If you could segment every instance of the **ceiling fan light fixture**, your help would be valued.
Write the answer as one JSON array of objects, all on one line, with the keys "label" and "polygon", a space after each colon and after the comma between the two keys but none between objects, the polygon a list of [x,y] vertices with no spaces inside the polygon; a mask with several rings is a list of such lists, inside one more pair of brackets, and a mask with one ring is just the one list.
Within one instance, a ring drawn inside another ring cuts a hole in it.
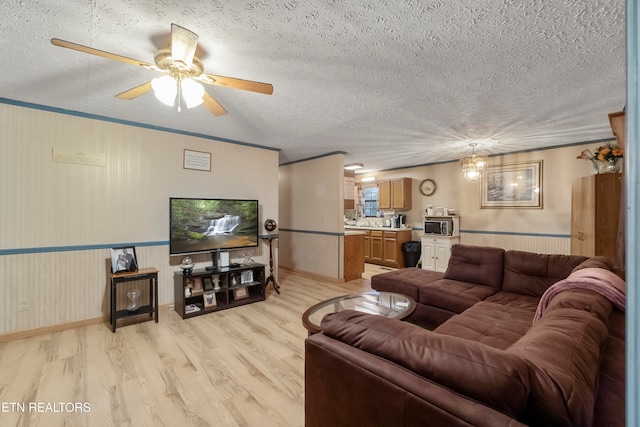
[{"label": "ceiling fan light fixture", "polygon": [[177,94],[177,83],[175,79],[168,75],[164,75],[164,76],[157,78],[152,79],[151,84],[156,98],[166,105],[170,106],[174,106]]},{"label": "ceiling fan light fixture", "polygon": [[475,147],[478,143],[471,143],[469,144],[472,148],[472,155],[460,159],[460,166],[465,180],[472,181],[478,180],[480,178],[482,169],[486,168],[488,156],[484,155],[476,155],[475,151]]},{"label": "ceiling fan light fixture", "polygon": [[181,80],[181,93],[184,100],[188,109],[196,107],[203,103],[203,96],[205,91],[202,85],[190,78],[186,78]]}]

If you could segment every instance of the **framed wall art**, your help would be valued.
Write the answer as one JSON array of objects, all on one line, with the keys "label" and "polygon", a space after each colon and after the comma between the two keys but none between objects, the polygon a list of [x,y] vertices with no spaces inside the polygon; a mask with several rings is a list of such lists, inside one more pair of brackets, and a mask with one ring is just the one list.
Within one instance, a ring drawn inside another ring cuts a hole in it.
[{"label": "framed wall art", "polygon": [[481,188],[481,208],[520,208],[543,209],[542,184],[543,160],[529,162],[488,166],[483,170]]},{"label": "framed wall art", "polygon": [[110,248],[110,252],[112,268],[112,273],[127,272],[133,272],[138,271],[137,259],[136,256],[135,247],[113,247],[115,248]]},{"label": "framed wall art", "polygon": [[183,164],[183,168],[187,169],[211,172],[211,153],[184,149]]}]

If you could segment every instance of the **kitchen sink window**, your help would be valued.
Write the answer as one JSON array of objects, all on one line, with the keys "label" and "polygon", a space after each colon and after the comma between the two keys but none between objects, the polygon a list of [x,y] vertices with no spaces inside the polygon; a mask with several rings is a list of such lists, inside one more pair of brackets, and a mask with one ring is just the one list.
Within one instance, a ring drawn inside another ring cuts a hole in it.
[{"label": "kitchen sink window", "polygon": [[363,193],[363,216],[368,217],[376,217],[378,210],[378,189],[377,185],[368,185],[361,187],[359,193]]}]

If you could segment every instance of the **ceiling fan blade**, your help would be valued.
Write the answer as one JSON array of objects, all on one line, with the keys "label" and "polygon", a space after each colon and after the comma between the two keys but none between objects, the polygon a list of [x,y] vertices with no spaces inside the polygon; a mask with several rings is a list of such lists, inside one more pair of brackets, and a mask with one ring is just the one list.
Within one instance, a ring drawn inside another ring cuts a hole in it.
[{"label": "ceiling fan blade", "polygon": [[147,82],[128,90],[116,95],[115,97],[120,99],[129,100],[133,99],[146,93],[152,90],[151,82]]},{"label": "ceiling fan blade", "polygon": [[203,96],[203,103],[208,110],[212,113],[217,116],[227,114],[226,110],[206,92],[205,92]]},{"label": "ceiling fan blade", "polygon": [[174,60],[179,60],[183,62],[187,65],[191,65],[194,57],[199,38],[198,35],[187,29],[176,24],[171,23],[171,55]]},{"label": "ceiling fan blade", "polygon": [[199,77],[195,77],[204,83],[232,88],[249,91],[270,95],[273,93],[273,86],[270,84],[247,80],[202,73]]},{"label": "ceiling fan blade", "polygon": [[102,57],[143,67],[154,70],[163,71],[154,65],[141,61],[123,56],[89,47],[75,43],[55,38],[50,40],[53,45],[70,49]]}]

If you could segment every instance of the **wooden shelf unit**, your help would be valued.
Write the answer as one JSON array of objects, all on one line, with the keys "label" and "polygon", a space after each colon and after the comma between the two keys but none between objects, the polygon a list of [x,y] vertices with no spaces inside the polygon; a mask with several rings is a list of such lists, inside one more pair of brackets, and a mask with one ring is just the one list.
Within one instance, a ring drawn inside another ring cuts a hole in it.
[{"label": "wooden shelf unit", "polygon": [[[175,310],[183,319],[256,302],[265,300],[265,265],[256,263],[250,266],[228,267],[222,267],[215,270],[199,269],[194,269],[190,275],[185,275],[181,272],[174,272],[174,286]],[[205,306],[205,295],[209,292],[214,292],[216,306]],[[214,276],[217,276],[220,288],[211,290],[205,289],[205,280],[215,284]],[[202,288],[198,286],[187,297],[185,291],[187,287],[194,288],[199,280],[202,284]],[[243,274],[252,276],[250,281],[243,282]],[[190,305],[194,305],[200,309],[196,311],[187,310]]]}]

